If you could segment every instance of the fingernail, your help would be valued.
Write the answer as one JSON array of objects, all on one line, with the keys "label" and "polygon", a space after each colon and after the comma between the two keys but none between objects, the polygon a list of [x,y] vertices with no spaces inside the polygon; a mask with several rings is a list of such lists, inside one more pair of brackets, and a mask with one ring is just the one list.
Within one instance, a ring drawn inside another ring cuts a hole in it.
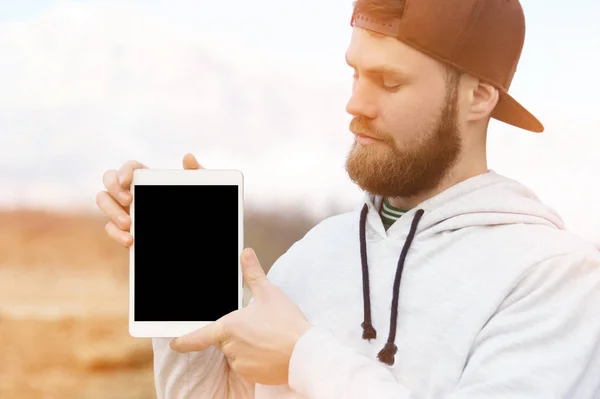
[{"label": "fingernail", "polygon": [[119,216],[118,218],[119,224],[124,225],[128,223],[129,222],[129,218],[126,216]]},{"label": "fingernail", "polygon": [[125,180],[125,176],[122,175],[118,177],[119,184],[121,185],[123,184]]},{"label": "fingernail", "polygon": [[121,241],[123,245],[128,245],[129,243],[129,237],[127,236],[121,238]]},{"label": "fingernail", "polygon": [[121,200],[126,202],[129,201],[130,197],[128,193],[124,192],[122,192],[118,195],[120,196]]},{"label": "fingernail", "polygon": [[169,345],[171,349],[174,349],[175,345],[176,347],[177,340],[178,339],[174,338],[170,341]]},{"label": "fingernail", "polygon": [[250,262],[254,260],[255,256],[254,251],[250,248],[246,248],[243,252],[243,256],[244,260]]}]

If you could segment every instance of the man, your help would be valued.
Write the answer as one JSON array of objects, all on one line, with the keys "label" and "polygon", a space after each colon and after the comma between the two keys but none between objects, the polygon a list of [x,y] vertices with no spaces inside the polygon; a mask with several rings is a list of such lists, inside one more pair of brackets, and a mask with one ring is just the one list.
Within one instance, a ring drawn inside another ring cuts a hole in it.
[{"label": "man", "polygon": [[[540,122],[507,93],[520,56],[524,38],[524,17],[518,0],[359,0],[355,5],[347,61],[355,72],[353,90],[346,109],[353,117],[350,128],[357,138],[346,163],[349,175],[367,194],[362,209],[326,219],[290,248],[265,275],[251,249],[241,254],[244,277],[255,298],[248,307],[230,314],[210,326],[173,341],[154,339],[156,387],[159,399],[218,398],[412,399],[417,398],[478,399],[587,399],[600,398],[600,257],[594,246],[567,232],[559,216],[522,185],[487,169],[486,136],[490,117],[529,131],[543,132]],[[132,243],[126,209],[132,197],[128,190],[134,169],[145,166],[134,161],[104,175],[107,191],[98,194],[97,204],[112,219],[107,226],[108,235],[128,246]],[[184,168],[200,168],[192,155],[185,155]]]}]

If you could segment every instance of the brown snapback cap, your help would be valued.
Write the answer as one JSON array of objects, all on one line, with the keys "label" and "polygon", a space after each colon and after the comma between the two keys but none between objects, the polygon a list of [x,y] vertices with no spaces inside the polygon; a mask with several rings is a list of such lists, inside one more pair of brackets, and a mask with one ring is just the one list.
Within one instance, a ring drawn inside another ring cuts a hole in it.
[{"label": "brown snapback cap", "polygon": [[400,19],[377,19],[365,14],[354,11],[350,25],[393,37],[422,52],[461,71],[469,74],[497,88],[500,94],[498,103],[491,114],[493,118],[514,126],[533,132],[543,132],[544,128],[540,121],[510,95],[508,91],[516,70],[521,54],[525,37],[525,20],[523,10],[518,0],[405,0],[404,12]]}]

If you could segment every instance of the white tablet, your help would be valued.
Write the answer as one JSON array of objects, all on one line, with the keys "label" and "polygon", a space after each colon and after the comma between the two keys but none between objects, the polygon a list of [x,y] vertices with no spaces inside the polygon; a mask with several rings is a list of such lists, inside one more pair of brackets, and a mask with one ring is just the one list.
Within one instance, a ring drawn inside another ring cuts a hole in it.
[{"label": "white tablet", "polygon": [[131,232],[134,241],[130,249],[130,289],[129,332],[134,337],[146,338],[163,337],[178,337],[204,326],[235,310],[242,308],[243,292],[240,258],[243,247],[243,175],[237,170],[163,170],[141,169],[135,171],[131,189],[133,200],[130,209],[132,220]]}]

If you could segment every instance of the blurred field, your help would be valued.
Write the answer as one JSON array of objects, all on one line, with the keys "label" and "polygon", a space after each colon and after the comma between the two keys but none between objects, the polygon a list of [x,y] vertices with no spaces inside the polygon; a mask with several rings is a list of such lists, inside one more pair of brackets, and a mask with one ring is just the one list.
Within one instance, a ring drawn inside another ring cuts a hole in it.
[{"label": "blurred field", "polygon": [[[103,227],[105,220],[94,215],[49,213],[40,211],[0,211],[0,399],[155,399],[152,369],[152,354],[149,340],[131,338],[128,334],[128,250],[107,239]],[[286,216],[294,213],[270,213],[247,212],[245,244],[254,248],[266,270],[295,241],[303,236],[316,222],[304,216]]]}]

